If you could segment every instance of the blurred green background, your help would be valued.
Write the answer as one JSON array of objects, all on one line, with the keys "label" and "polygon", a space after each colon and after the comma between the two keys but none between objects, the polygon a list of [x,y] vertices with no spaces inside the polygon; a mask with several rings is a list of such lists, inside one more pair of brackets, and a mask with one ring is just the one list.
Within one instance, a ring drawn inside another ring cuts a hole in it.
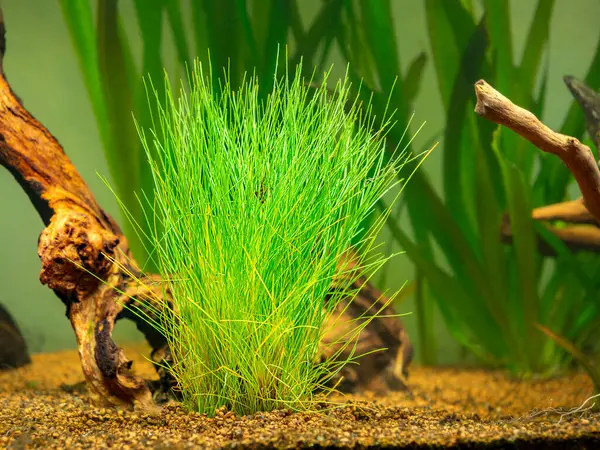
[{"label": "blurred green background", "polygon": [[[7,30],[7,52],[4,65],[5,72],[13,88],[28,108],[58,139],[104,208],[121,222],[121,216],[115,200],[97,174],[110,178],[95,120],[79,68],[78,62],[58,0],[3,0],[1,4]],[[36,252],[37,237],[43,226],[25,195],[7,171],[0,171],[3,206],[0,216],[0,232],[3,258],[0,262],[0,301],[12,312],[25,335],[32,352],[51,351],[75,347],[75,340],[61,302],[38,281],[39,261]],[[549,127],[560,128],[572,98],[563,83],[562,76],[567,73],[583,79],[587,72],[600,36],[600,3],[596,0],[559,0],[555,5],[550,23],[549,50],[544,56],[548,63],[547,97],[541,117]],[[394,24],[403,73],[407,70],[408,64],[423,51],[432,59],[424,2],[412,0],[391,0]],[[418,149],[444,128],[445,114],[437,84],[434,65],[430,62],[425,66],[420,89],[413,104],[415,115],[413,131],[425,120],[427,124],[415,141]],[[528,30],[535,19],[536,0],[512,0],[510,5],[514,58],[519,62]],[[435,320],[438,363],[454,362],[459,356],[459,346],[449,335],[442,320]],[[405,281],[414,279],[414,269],[408,257],[400,255],[387,266],[387,286],[397,290]],[[139,64],[142,45],[131,0],[121,0],[119,6],[134,55]],[[441,193],[441,150],[437,149],[422,166],[437,191]],[[303,0],[298,3],[303,21],[309,23],[321,6],[320,0]],[[121,322],[117,325],[116,338],[122,342],[141,338],[131,324]],[[413,313],[403,319],[415,344],[419,346],[416,319]],[[346,67],[338,49],[334,47],[330,55],[330,62],[336,65],[335,73],[341,74]],[[168,39],[163,49],[164,61],[175,61],[175,51]],[[409,298],[398,307],[401,312],[411,312],[415,309],[413,300]]]}]

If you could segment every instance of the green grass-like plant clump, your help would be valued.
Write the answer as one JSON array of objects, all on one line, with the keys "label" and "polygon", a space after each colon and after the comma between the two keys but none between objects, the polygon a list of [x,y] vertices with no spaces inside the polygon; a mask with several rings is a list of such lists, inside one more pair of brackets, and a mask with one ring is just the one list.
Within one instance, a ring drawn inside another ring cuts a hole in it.
[{"label": "green grass-like plant clump", "polygon": [[[174,98],[168,78],[166,82],[166,101],[152,88],[151,100],[159,114],[153,118],[152,138],[141,128],[140,135],[151,164],[155,187],[154,205],[146,214],[158,222],[154,239],[158,264],[172,293],[174,314],[154,323],[167,338],[174,356],[173,370],[187,407],[211,415],[222,405],[240,414],[284,408],[298,410],[310,408],[316,392],[329,393],[328,383],[348,360],[335,359],[341,348],[352,349],[359,332],[378,311],[372,311],[352,324],[342,343],[337,341],[333,358],[321,361],[322,338],[341,299],[356,292],[327,292],[334,277],[343,278],[348,286],[360,276],[369,277],[387,258],[373,255],[373,240],[386,215],[382,214],[364,237],[361,226],[381,196],[402,182],[397,173],[406,161],[405,153],[400,151],[390,160],[384,149],[384,131],[373,127],[369,106],[349,99],[350,84],[346,79],[338,81],[333,92],[327,90],[328,72],[315,90],[313,80],[302,79],[300,65],[293,77],[273,78],[269,96],[261,100],[258,77],[247,76],[239,89],[233,90],[228,80],[216,87],[197,61],[188,80],[190,88]],[[361,236],[359,271],[335,267],[356,236]],[[385,130],[391,127],[391,120],[379,117],[386,125]],[[360,356],[351,351],[350,361]]]}]

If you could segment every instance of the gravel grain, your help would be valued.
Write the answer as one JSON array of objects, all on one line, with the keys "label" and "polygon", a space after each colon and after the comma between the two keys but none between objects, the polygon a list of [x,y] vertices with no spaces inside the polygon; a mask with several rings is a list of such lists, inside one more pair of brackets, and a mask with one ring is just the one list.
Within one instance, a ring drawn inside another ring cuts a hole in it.
[{"label": "gravel grain", "polygon": [[[357,448],[380,447],[407,448],[600,448],[600,416],[588,410],[561,416],[560,411],[580,406],[592,392],[591,384],[584,374],[576,373],[549,380],[515,380],[500,372],[447,368],[413,368],[410,379],[411,393],[391,393],[384,397],[369,393],[333,399],[345,402],[343,407],[311,413],[272,412],[240,417],[223,410],[214,418],[187,412],[177,403],[167,404],[157,413],[97,407],[86,391],[76,351],[32,355],[33,364],[16,370],[0,372],[0,448],[22,449],[29,448],[59,449],[96,448],[146,449],[229,448]],[[139,347],[128,347],[126,353],[134,358],[138,374],[153,379],[153,369],[143,357]]]}]

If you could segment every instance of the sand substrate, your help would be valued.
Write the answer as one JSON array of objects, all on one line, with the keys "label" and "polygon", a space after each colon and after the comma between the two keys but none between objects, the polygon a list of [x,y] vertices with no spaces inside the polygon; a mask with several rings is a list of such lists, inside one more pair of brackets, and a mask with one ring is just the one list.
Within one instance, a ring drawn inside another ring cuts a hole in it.
[{"label": "sand substrate", "polygon": [[[0,373],[0,448],[118,448],[122,449],[245,448],[363,448],[367,447],[428,448],[579,448],[600,449],[600,415],[585,411],[561,416],[556,410],[578,407],[589,397],[592,387],[585,375],[580,373],[545,381],[511,379],[500,372],[438,368],[413,368],[410,379],[411,393],[393,393],[381,397],[367,393],[346,398],[347,405],[340,409],[318,413],[293,413],[282,411],[239,417],[225,411],[211,419],[195,413],[188,413],[176,403],[168,404],[157,414],[94,406],[85,389],[73,385],[83,380],[76,351],[32,355],[33,363],[25,368]],[[153,369],[136,348],[129,348],[126,353],[135,359],[138,374],[153,379]]]}]

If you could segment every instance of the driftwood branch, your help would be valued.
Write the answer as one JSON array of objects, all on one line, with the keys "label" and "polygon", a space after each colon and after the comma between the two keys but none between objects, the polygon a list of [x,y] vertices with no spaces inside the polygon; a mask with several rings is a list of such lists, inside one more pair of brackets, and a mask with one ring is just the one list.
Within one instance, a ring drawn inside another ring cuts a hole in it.
[{"label": "driftwood branch", "polygon": [[[533,220],[539,221],[573,253],[585,251],[600,253],[600,228],[596,220],[585,206],[581,198],[580,199],[562,202],[533,209],[531,216]],[[513,232],[508,214],[503,214],[501,228],[501,238],[504,243],[511,244],[513,240]],[[557,257],[555,249],[542,238],[538,236],[538,251],[545,256]],[[560,226],[553,224],[557,221],[564,222]]]},{"label": "driftwood branch", "polygon": [[574,176],[582,193],[585,206],[597,221],[600,222],[600,171],[590,148],[575,138],[558,133],[549,128],[530,112],[516,105],[484,81],[480,79],[475,85],[477,100],[475,112],[486,119],[509,128],[528,140],[541,150],[558,156]]},{"label": "driftwood branch", "polygon": [[[142,276],[130,253],[127,240],[114,220],[101,209],[88,187],[66,155],[57,140],[30,114],[12,91],[2,70],[0,74],[0,163],[8,169],[26,192],[46,226],[39,239],[38,252],[42,265],[40,281],[52,289],[65,304],[68,317],[74,330],[84,375],[92,391],[102,399],[114,404],[135,404],[148,407],[152,402],[151,393],[145,382],[131,374],[131,362],[111,338],[115,321],[129,313],[125,306],[136,303],[143,309],[158,296],[150,291],[155,284],[146,279],[135,281],[126,272]],[[169,356],[163,340],[142,320],[135,318],[157,355]],[[5,56],[4,21],[0,19],[0,59]],[[160,308],[165,301],[153,306]],[[120,267],[127,267],[125,273]]]},{"label": "driftwood branch", "polygon": [[[149,385],[132,374],[131,362],[112,339],[113,324],[122,317],[134,320],[153,349],[152,358],[155,362],[169,362],[171,357],[164,338],[139,316],[170,311],[171,303],[168,290],[164,299],[164,289],[158,277],[143,275],[131,254],[127,240],[114,220],[102,209],[58,142],[43,125],[30,114],[12,91],[3,71],[1,62],[5,52],[4,25],[0,11],[0,164],[9,170],[30,198],[46,227],[39,238],[38,253],[42,264],[40,281],[53,290],[66,306],[67,314],[75,333],[83,372],[88,385],[100,398],[112,404],[132,404],[151,408],[152,395]],[[403,327],[391,306],[382,311],[385,316],[372,321],[360,337],[359,347],[364,351],[387,348],[386,352],[376,352],[352,371],[354,382],[351,387],[372,386],[375,379],[379,379],[383,388],[403,388],[408,364],[412,357],[412,347]],[[370,284],[360,282],[361,292],[349,309],[355,317],[369,310],[374,303],[385,301]],[[159,363],[160,387],[164,390],[174,386],[174,381]]]}]

